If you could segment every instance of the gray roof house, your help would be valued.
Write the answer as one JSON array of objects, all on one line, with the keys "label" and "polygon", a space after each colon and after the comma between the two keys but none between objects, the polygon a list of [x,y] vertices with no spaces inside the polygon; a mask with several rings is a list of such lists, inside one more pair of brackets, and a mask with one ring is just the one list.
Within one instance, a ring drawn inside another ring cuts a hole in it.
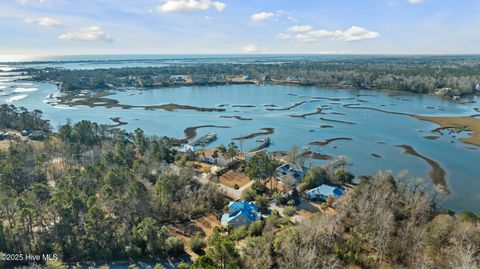
[{"label": "gray roof house", "polygon": [[304,178],[307,168],[295,163],[288,163],[282,165],[276,169],[276,176],[277,180],[290,185],[298,185],[303,178]]}]

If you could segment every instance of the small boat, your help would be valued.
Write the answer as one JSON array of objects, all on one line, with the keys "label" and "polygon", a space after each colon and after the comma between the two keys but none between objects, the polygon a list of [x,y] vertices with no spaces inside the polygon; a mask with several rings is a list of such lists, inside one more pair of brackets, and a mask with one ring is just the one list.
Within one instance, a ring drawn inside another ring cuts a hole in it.
[{"label": "small boat", "polygon": [[204,146],[216,140],[217,139],[217,135],[215,132],[211,132],[195,140],[192,144],[194,146]]}]

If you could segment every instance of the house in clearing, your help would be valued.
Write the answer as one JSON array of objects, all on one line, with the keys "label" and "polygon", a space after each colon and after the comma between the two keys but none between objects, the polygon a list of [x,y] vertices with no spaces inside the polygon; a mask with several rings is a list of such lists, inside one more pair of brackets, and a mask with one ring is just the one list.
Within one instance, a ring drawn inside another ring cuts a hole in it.
[{"label": "house in clearing", "polygon": [[187,155],[190,160],[194,160],[195,158],[195,153],[194,155],[195,149],[194,151],[194,146],[189,144],[185,144],[178,148],[177,151],[186,155]]},{"label": "house in clearing", "polygon": [[298,185],[305,175],[306,171],[306,168],[298,164],[294,163],[287,163],[282,165],[276,169],[276,179],[286,184],[293,186]]},{"label": "house in clearing", "polygon": [[341,196],[345,193],[344,189],[340,187],[328,185],[326,184],[322,184],[322,185],[316,188],[310,190],[305,193],[308,199],[313,200],[317,200],[326,201],[329,196],[330,196],[335,199]]},{"label": "house in clearing", "polygon": [[260,214],[257,206],[253,202],[239,201],[229,202],[228,209],[228,213],[224,214],[221,218],[221,224],[225,226],[229,225],[235,227],[252,224],[251,223],[260,219]]},{"label": "house in clearing", "polygon": [[199,160],[202,162],[211,164],[224,167],[228,165],[229,161],[227,159],[222,153],[217,150],[208,150],[204,152],[202,152],[199,156]]},{"label": "house in clearing", "polygon": [[44,140],[45,134],[43,131],[36,130],[32,132],[28,135],[28,138],[31,140],[41,141]]},{"label": "house in clearing", "polygon": [[187,82],[191,81],[191,77],[188,75],[173,75],[171,76],[170,77],[170,81],[174,83],[189,83]]}]

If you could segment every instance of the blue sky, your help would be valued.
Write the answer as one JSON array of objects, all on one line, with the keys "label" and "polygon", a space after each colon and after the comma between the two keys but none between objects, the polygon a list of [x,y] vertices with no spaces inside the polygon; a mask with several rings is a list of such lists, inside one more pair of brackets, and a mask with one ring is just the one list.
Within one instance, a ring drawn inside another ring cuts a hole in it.
[{"label": "blue sky", "polygon": [[300,53],[304,54],[337,53],[359,54],[368,53],[411,54],[469,54],[480,53],[480,0],[256,0],[61,0],[0,0],[0,55],[117,54],[184,54],[207,53],[219,54],[254,53]]}]

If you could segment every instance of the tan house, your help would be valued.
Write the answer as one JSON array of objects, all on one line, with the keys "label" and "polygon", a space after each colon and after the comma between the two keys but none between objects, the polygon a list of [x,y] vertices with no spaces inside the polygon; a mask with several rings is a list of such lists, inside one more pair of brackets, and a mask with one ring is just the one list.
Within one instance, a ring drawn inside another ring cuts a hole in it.
[{"label": "tan house", "polygon": [[216,150],[209,150],[204,152],[199,155],[199,160],[202,162],[211,164],[224,167],[228,165],[229,162],[225,156],[220,152]]}]

